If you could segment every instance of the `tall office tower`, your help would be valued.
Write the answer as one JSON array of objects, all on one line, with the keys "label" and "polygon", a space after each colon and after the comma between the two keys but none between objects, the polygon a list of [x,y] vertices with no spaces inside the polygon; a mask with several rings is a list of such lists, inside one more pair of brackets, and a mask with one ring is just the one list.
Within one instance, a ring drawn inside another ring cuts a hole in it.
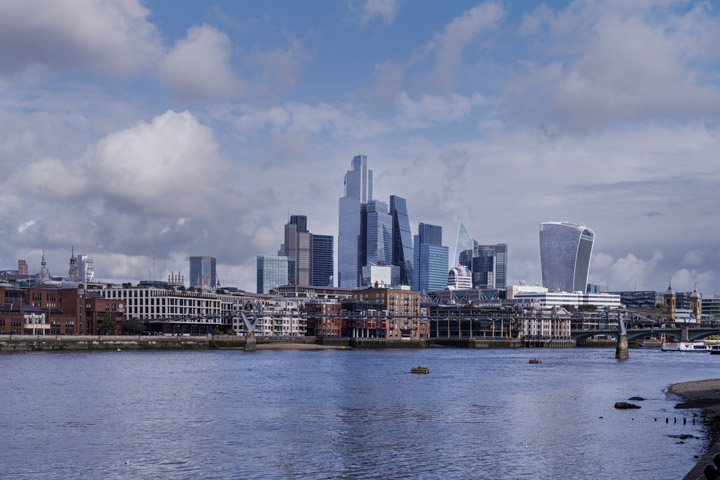
[{"label": "tall office tower", "polygon": [[81,281],[86,282],[92,282],[94,279],[94,260],[90,258],[86,255],[78,255],[77,259],[78,265],[78,275]]},{"label": "tall office tower", "polygon": [[69,281],[74,282],[78,282],[78,265],[77,260],[74,254],[74,247],[72,247],[69,268],[68,277]]},{"label": "tall office tower", "polygon": [[334,237],[330,235],[312,235],[312,286],[332,287],[334,278]]},{"label": "tall office tower", "polygon": [[412,285],[413,275],[413,252],[412,237],[406,200],[400,196],[390,195],[390,213],[392,217],[393,226],[392,235],[392,265],[400,267],[399,281],[401,285]]},{"label": "tall office tower", "polygon": [[585,292],[595,234],[592,230],[582,225],[577,225],[565,222],[546,222],[540,224],[539,236],[540,244],[542,279],[543,285],[550,291],[579,292]]},{"label": "tall office tower", "polygon": [[507,244],[501,243],[500,244],[490,245],[476,245],[473,249],[475,258],[482,249],[484,251],[488,249],[493,250],[495,259],[494,280],[494,288],[501,289],[505,289],[507,284],[507,271],[508,251]]},{"label": "tall office tower", "polygon": [[22,275],[26,276],[29,274],[27,261],[23,260],[20,260],[19,258],[18,263],[18,275]]},{"label": "tall office tower", "polygon": [[490,247],[479,246],[475,248],[475,255],[472,259],[472,282],[474,288],[496,288],[497,266],[497,257],[494,249]]},{"label": "tall office tower", "polygon": [[414,236],[413,285],[413,289],[421,292],[446,289],[448,277],[448,270],[449,251],[448,247],[442,245],[442,227],[428,224],[420,223],[418,229],[418,234]]},{"label": "tall office tower", "polygon": [[260,255],[257,258],[257,293],[262,294],[268,293],[270,289],[276,288],[283,285],[291,285],[296,284],[294,276],[296,268],[295,265],[295,259],[286,256]]},{"label": "tall office tower", "polygon": [[372,170],[367,169],[367,158],[363,155],[358,155],[351,160],[351,169],[346,172],[344,180],[344,196],[339,199],[338,269],[338,286],[344,288],[356,288],[361,285],[362,277],[362,270],[366,257],[366,219],[366,204],[372,200]]},{"label": "tall office tower", "polygon": [[458,232],[454,256],[454,261],[453,266],[460,265],[460,257],[463,252],[470,251],[472,256],[474,242],[472,238],[466,228],[462,222],[460,222]]},{"label": "tall office tower", "polygon": [[190,268],[190,276],[189,280],[191,288],[212,289],[216,288],[217,281],[216,270],[216,260],[214,257],[204,256],[194,256],[189,258]]},{"label": "tall office tower", "polygon": [[372,200],[367,203],[365,211],[367,216],[366,223],[366,257],[363,266],[367,265],[372,266],[392,266],[392,217],[388,212],[388,207],[387,203],[377,200]]},{"label": "tall office tower", "polygon": [[292,215],[289,223],[285,225],[284,234],[284,243],[281,247],[281,254],[295,259],[295,284],[308,286],[312,283],[313,243],[313,235],[307,229],[307,217],[303,215]]}]

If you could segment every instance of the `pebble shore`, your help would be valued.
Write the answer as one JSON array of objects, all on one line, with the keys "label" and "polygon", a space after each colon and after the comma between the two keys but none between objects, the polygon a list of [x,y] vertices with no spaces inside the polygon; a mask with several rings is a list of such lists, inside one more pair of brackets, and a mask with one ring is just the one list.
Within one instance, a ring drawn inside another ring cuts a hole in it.
[{"label": "pebble shore", "polygon": [[701,457],[696,465],[683,479],[688,480],[705,480],[703,469],[707,464],[712,463],[712,458],[715,454],[720,452],[720,379],[711,379],[674,384],[668,388],[668,393],[681,397],[684,401],[678,404],[674,408],[702,408],[702,415],[705,421],[709,426],[709,432],[711,444],[706,453]]}]

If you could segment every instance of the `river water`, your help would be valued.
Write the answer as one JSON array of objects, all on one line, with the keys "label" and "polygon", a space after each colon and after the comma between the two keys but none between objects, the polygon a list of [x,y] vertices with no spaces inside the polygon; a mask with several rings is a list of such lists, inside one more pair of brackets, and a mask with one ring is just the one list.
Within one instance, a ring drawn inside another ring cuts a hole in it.
[{"label": "river water", "polygon": [[[613,349],[501,350],[427,349],[382,351],[261,351],[249,354],[241,351],[172,352],[44,353],[0,355],[0,470],[3,478],[163,478],[349,478],[538,479],[571,478],[615,479],[681,478],[692,467],[707,444],[701,424],[692,425],[693,411],[672,409],[676,400],[662,391],[674,382],[720,377],[720,356],[697,353],[665,353],[655,350],[630,350],[630,361],[615,361]],[[615,411],[613,404],[638,395],[646,398],[640,410]],[[411,366],[429,366],[430,375],[411,375]],[[534,355],[542,358],[542,365],[527,364]],[[672,436],[683,434],[695,437],[683,440]]]}]

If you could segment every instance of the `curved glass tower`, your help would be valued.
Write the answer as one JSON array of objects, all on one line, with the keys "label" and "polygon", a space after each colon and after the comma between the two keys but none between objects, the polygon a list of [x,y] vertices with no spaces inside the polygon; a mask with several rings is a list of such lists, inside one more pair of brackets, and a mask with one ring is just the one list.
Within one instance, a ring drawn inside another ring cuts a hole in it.
[{"label": "curved glass tower", "polygon": [[400,285],[412,285],[413,275],[413,250],[412,237],[409,220],[407,204],[405,199],[395,195],[390,195],[390,213],[392,217],[393,226],[392,235],[392,264],[400,267]]},{"label": "curved glass tower", "polygon": [[586,289],[589,267],[595,234],[592,230],[582,225],[578,225],[565,222],[545,222],[540,224],[539,236],[540,244],[542,279],[543,286],[550,291],[556,291],[571,292],[580,291],[584,293]]}]

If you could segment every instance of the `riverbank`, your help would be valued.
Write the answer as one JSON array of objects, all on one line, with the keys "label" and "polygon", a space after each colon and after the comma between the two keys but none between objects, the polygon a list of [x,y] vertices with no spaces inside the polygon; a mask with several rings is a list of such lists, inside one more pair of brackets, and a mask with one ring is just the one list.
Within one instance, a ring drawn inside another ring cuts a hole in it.
[{"label": "riverbank", "polygon": [[684,401],[678,404],[674,408],[697,408],[702,409],[702,415],[707,426],[710,443],[708,450],[699,460],[695,466],[683,479],[688,480],[702,480],[706,478],[703,472],[705,465],[713,463],[712,459],[715,454],[720,452],[720,379],[712,379],[708,380],[694,381],[675,384],[668,388],[668,393],[680,396]]}]

